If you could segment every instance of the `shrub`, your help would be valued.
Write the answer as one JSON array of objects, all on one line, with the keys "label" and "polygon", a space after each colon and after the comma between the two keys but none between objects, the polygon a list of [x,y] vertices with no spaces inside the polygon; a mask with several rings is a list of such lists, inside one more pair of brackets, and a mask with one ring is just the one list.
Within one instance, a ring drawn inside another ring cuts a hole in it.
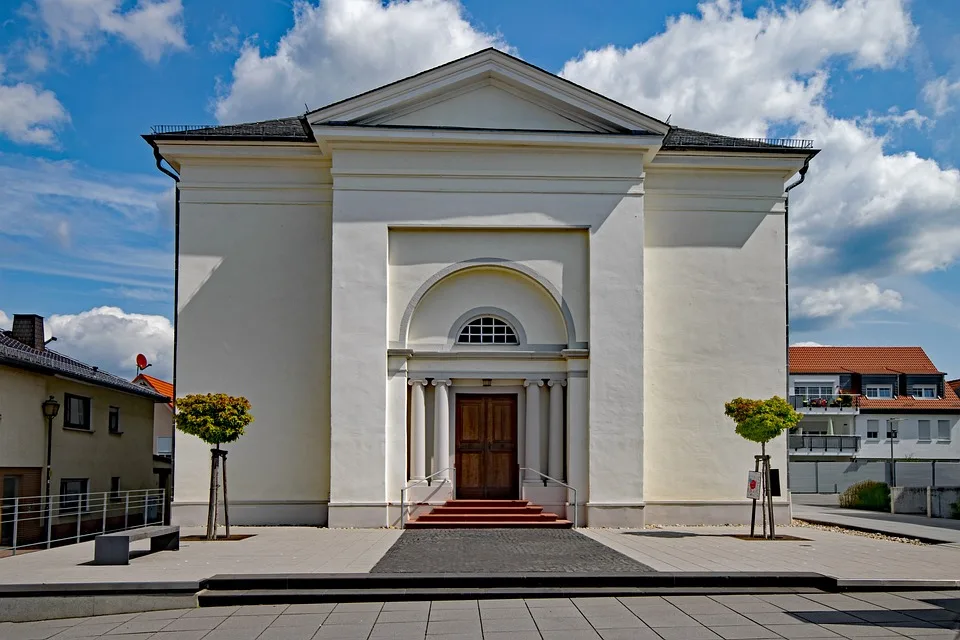
[{"label": "shrub", "polygon": [[890,511],[890,488],[886,483],[869,480],[865,480],[852,485],[839,496],[839,503],[841,507],[848,508],[882,511]]}]

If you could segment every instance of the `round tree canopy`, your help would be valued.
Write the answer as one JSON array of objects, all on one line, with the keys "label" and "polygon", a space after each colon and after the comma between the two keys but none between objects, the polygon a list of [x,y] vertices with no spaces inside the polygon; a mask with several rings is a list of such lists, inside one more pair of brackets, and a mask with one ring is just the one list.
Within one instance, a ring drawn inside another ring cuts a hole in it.
[{"label": "round tree canopy", "polygon": [[196,436],[208,444],[217,445],[236,441],[244,432],[244,428],[253,421],[253,416],[249,413],[251,406],[247,398],[218,394],[191,394],[177,400],[175,417],[176,427],[185,433]]},{"label": "round tree canopy", "polygon": [[782,432],[796,426],[802,416],[783,399],[777,395],[767,400],[753,400],[741,398],[737,398],[725,404],[725,414],[736,421],[736,433],[748,440],[759,443],[766,443],[776,437]]}]

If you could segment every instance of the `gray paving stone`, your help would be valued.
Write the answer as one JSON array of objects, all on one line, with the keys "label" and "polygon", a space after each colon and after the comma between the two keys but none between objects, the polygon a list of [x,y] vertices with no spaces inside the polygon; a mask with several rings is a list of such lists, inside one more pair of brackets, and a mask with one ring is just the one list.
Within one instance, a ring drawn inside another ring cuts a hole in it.
[{"label": "gray paving stone", "polygon": [[122,614],[114,614],[97,616],[87,619],[80,623],[81,625],[96,624],[123,623],[137,617],[138,613],[126,613]]},{"label": "gray paving stone", "polygon": [[248,628],[220,629],[211,631],[203,637],[206,640],[255,640],[263,633],[264,629],[260,628]]},{"label": "gray paving stone", "polygon": [[373,627],[370,639],[379,638],[411,639],[422,640],[426,633],[427,621],[415,621],[413,622],[398,622],[378,623]]},{"label": "gray paving stone", "polygon": [[246,615],[240,616],[236,615],[228,618],[215,628],[218,630],[246,629],[258,628],[262,631],[268,627],[275,621],[278,616],[274,615]]},{"label": "gray paving stone", "polygon": [[[426,640],[484,640],[482,635],[478,633],[468,633],[464,634],[440,634],[430,635],[426,637]],[[536,637],[539,639],[539,635]]]},{"label": "gray paving stone", "polygon": [[765,625],[768,629],[789,640],[800,640],[808,638],[837,638],[842,637],[837,634],[814,624],[805,623],[803,624],[777,625]]},{"label": "gray paving stone", "polygon": [[661,640],[661,636],[655,633],[652,629],[646,628],[640,629],[598,629],[597,631],[603,640]]},{"label": "gray paving stone", "polygon": [[783,611],[779,607],[752,595],[741,595],[716,595],[710,597],[715,601],[738,613],[773,613]]},{"label": "gray paving stone", "polygon": [[771,631],[767,628],[761,625],[751,624],[752,625],[724,626],[711,627],[711,630],[718,634],[726,640],[742,640],[778,638],[777,634]]},{"label": "gray paving stone", "polygon": [[161,630],[168,625],[172,621],[163,619],[155,620],[146,620],[135,618],[135,619],[121,624],[106,634],[108,636],[112,636],[118,634],[143,633],[154,633]]},{"label": "gray paving stone", "polygon": [[220,616],[211,616],[209,617],[181,617],[170,622],[161,630],[165,632],[176,631],[199,630],[212,630],[228,618]]},{"label": "gray paving stone", "polygon": [[779,611],[773,612],[744,612],[740,614],[755,623],[765,625],[781,625],[808,624],[808,622],[791,614]]},{"label": "gray paving stone", "polygon": [[342,624],[340,625],[325,625],[320,628],[314,636],[314,640],[367,640],[372,629],[372,625],[358,625]]},{"label": "gray paving stone", "polygon": [[378,617],[378,613],[370,611],[347,612],[343,613],[334,610],[327,618],[323,624],[323,627],[341,625],[365,625],[372,627]]},{"label": "gray paving stone", "polygon": [[547,631],[578,630],[593,629],[588,621],[582,617],[550,617],[536,618],[536,624],[541,633]]},{"label": "gray paving stone", "polygon": [[24,627],[19,625],[15,626],[11,624],[8,626],[0,625],[0,636],[6,640],[45,640],[60,632],[63,628]]},{"label": "gray paving stone", "polygon": [[862,638],[887,634],[890,632],[878,626],[867,624],[823,624],[823,628],[831,631],[843,637],[850,638]]},{"label": "gray paving stone", "polygon": [[508,607],[489,609],[480,609],[480,620],[514,618],[522,618],[533,619],[529,609],[525,605],[521,607]]},{"label": "gray paving stone", "polygon": [[541,635],[544,640],[602,640],[595,630],[555,630],[553,631],[541,631]]},{"label": "gray paving stone", "polygon": [[535,608],[531,607],[529,610],[532,616],[536,618],[543,617],[582,617],[580,610],[571,605],[569,606],[560,606]]},{"label": "gray paving stone", "polygon": [[431,607],[431,601],[399,601],[395,602],[385,602],[381,610],[383,612],[414,611],[429,611]]},{"label": "gray paving stone", "polygon": [[102,636],[100,637],[108,637],[112,640],[147,640],[155,634],[148,632],[143,633],[119,634],[118,635]]},{"label": "gray paving stone", "polygon": [[873,610],[851,611],[854,616],[867,622],[875,624],[897,622],[909,622],[916,619],[899,612],[882,609]]},{"label": "gray paving stone", "polygon": [[568,598],[533,598],[531,599],[525,599],[525,603],[530,609],[541,608],[550,608],[563,606],[566,607],[574,607],[573,602]]},{"label": "gray paving stone", "polygon": [[268,604],[266,605],[245,605],[240,607],[233,615],[280,615],[291,605],[283,604]]},{"label": "gray paving stone", "polygon": [[372,569],[372,573],[475,573],[542,572],[579,573],[585,572],[618,573],[650,572],[651,568],[573,530],[556,529],[552,530],[506,529],[465,529],[405,530],[401,536]]},{"label": "gray paving stone", "polygon": [[313,626],[316,630],[325,620],[328,614],[322,613],[313,614],[309,613],[284,613],[277,617],[270,625],[271,628],[286,627],[302,627]]},{"label": "gray paving stone", "polygon": [[468,620],[430,621],[427,626],[427,635],[437,634],[466,633],[481,632],[481,627],[479,619],[475,621]]},{"label": "gray paving stone", "polygon": [[384,603],[382,602],[358,602],[354,603],[343,603],[337,604],[333,610],[333,613],[366,612],[378,612],[383,609]]},{"label": "gray paving stone", "polygon": [[686,627],[667,627],[654,629],[664,640],[717,640],[721,637],[705,627],[700,626],[696,627],[684,626]]},{"label": "gray paving stone", "polygon": [[[485,634],[484,633],[483,640],[542,640],[542,637],[539,632],[519,631],[514,632],[509,631],[507,632],[493,632]],[[428,640],[433,640],[433,636],[428,636]]]},{"label": "gray paving stone", "polygon": [[288,626],[278,627],[272,626],[266,629],[256,640],[311,640],[319,627],[311,625],[312,626]]},{"label": "gray paving stone", "polygon": [[656,629],[663,627],[692,627],[701,626],[697,620],[677,610],[670,612],[663,612],[637,611],[633,612],[648,626]]},{"label": "gray paving stone", "polygon": [[479,609],[479,602],[476,600],[442,600],[440,601],[433,601],[431,604],[431,610],[471,609]]},{"label": "gray paving stone", "polygon": [[150,640],[201,640],[203,636],[209,633],[209,630],[196,630],[168,631],[164,630],[164,631],[159,632],[150,637]]},{"label": "gray paving stone", "polygon": [[326,614],[331,612],[336,605],[332,603],[309,603],[305,604],[280,605],[286,607],[283,611],[281,615],[300,614]]},{"label": "gray paving stone", "polygon": [[649,628],[635,616],[629,614],[627,615],[617,615],[594,617],[587,617],[588,622],[597,630],[604,629],[638,629]]},{"label": "gray paving stone", "polygon": [[427,621],[429,613],[428,609],[419,610],[396,611],[381,611],[377,619],[377,624],[395,622],[412,622]]},{"label": "gray paving stone", "polygon": [[484,634],[492,632],[513,631],[537,631],[537,627],[532,617],[527,616],[526,618],[509,618],[487,619],[483,620],[482,627]]},{"label": "gray paving stone", "polygon": [[527,606],[526,602],[522,599],[505,599],[483,600],[479,600],[479,607],[482,612],[486,610],[513,609],[518,608],[526,608]]},{"label": "gray paving stone", "polygon": [[702,624],[710,628],[724,626],[741,626],[755,624],[750,620],[744,616],[726,609],[726,613],[702,614],[695,613],[690,615],[695,619]]},{"label": "gray paving stone", "polygon": [[861,624],[863,621],[852,614],[841,611],[832,611],[799,611],[791,612],[794,616],[799,617],[809,622],[822,625],[833,624],[845,624],[852,625]]},{"label": "gray paving stone", "polygon": [[436,621],[460,620],[475,621],[479,621],[480,617],[479,610],[471,608],[459,609],[440,609],[432,608],[429,613],[429,621]]},{"label": "gray paving stone", "polygon": [[163,610],[151,611],[140,613],[136,616],[135,620],[170,620],[178,618],[186,614],[188,612],[193,610],[190,609],[175,609],[171,610]]},{"label": "gray paving stone", "polygon": [[221,607],[201,607],[190,610],[181,617],[226,617],[231,615],[237,611],[240,607],[238,606],[225,606]]},{"label": "gray paving stone", "polygon": [[63,640],[71,638],[78,638],[97,637],[102,635],[119,626],[118,622],[102,624],[92,623],[87,623],[65,628],[51,638],[58,640]]},{"label": "gray paving stone", "polygon": [[720,614],[729,613],[730,611],[727,607],[706,596],[668,596],[663,599],[689,615],[700,614]]}]

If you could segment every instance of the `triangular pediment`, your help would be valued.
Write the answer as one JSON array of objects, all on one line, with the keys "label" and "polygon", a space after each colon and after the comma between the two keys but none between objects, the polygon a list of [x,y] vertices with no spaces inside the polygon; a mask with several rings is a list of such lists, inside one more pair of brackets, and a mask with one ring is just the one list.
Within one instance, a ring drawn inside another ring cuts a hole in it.
[{"label": "triangular pediment", "polygon": [[669,125],[499,51],[489,49],[309,113],[305,116],[312,126],[346,125],[391,128],[437,128],[512,131],[532,131],[663,135],[669,129]]}]

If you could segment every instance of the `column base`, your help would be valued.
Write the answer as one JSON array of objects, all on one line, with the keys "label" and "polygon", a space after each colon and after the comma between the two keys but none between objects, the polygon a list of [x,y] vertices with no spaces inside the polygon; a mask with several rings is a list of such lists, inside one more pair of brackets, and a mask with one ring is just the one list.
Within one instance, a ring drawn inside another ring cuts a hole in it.
[{"label": "column base", "polygon": [[581,522],[581,526],[587,526],[593,528],[643,528],[645,521],[645,503],[606,503],[588,502],[586,506],[586,523]]},{"label": "column base", "polygon": [[[388,520],[389,516],[387,503],[330,503],[328,507],[328,520],[327,527],[332,528],[382,528],[391,526]],[[397,517],[399,517],[399,509],[397,509]]]}]

